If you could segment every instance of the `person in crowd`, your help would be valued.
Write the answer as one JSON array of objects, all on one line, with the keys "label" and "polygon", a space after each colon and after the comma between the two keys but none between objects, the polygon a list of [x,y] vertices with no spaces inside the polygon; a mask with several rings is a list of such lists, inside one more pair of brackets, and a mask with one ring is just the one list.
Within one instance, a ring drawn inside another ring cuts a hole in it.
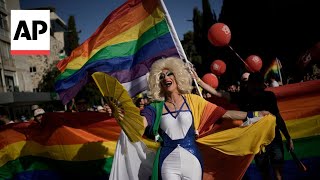
[{"label": "person in crowd", "polygon": [[107,111],[100,105],[97,106],[97,111],[100,112],[105,113]]},{"label": "person in crowd", "polygon": [[42,121],[43,116],[45,113],[44,109],[40,108],[39,108],[35,110],[34,113],[34,121],[38,122],[36,123],[41,123]]},{"label": "person in crowd", "polygon": [[144,108],[149,102],[148,103],[148,98],[146,96],[142,95],[142,96],[137,98],[134,103],[135,103],[135,104],[140,110],[144,109]]},{"label": "person in crowd", "polygon": [[287,141],[288,150],[292,151],[294,148],[293,142],[290,136],[285,123],[279,111],[276,97],[274,93],[270,91],[265,91],[264,78],[262,74],[258,73],[251,73],[249,77],[247,86],[248,92],[246,99],[243,99],[244,103],[240,110],[246,111],[257,110],[266,110],[276,116],[276,125],[275,130],[276,134],[274,140],[266,147],[266,151],[262,153],[255,156],[255,161],[258,168],[261,172],[264,179],[274,179],[269,172],[269,165],[271,165],[274,171],[276,179],[282,179],[282,171],[284,163],[284,149],[281,135],[280,130]]},{"label": "person in crowd", "polygon": [[[254,114],[241,111],[228,111],[207,101],[199,96],[190,93],[192,89],[192,81],[190,73],[181,59],[172,57],[156,61],[152,66],[148,80],[152,103],[144,108],[141,112],[146,130],[144,132],[162,143],[158,151],[159,153],[155,161],[154,168],[159,173],[153,173],[153,177],[158,177],[164,179],[189,179],[198,180],[202,179],[203,171],[203,161],[199,150],[196,143],[196,138],[199,133],[198,128],[200,123],[207,127],[212,126],[218,119],[229,120],[238,119],[246,120],[248,116]],[[260,118],[270,113],[265,111],[259,111],[255,113]],[[253,145],[259,147],[262,145],[258,143]],[[202,114],[198,112],[203,112]]]},{"label": "person in crowd", "polygon": [[88,102],[86,98],[84,97],[77,97],[75,101],[77,112],[87,112],[88,110]]},{"label": "person in crowd", "polygon": [[75,99],[74,98],[69,102],[68,102],[66,106],[67,106],[67,108],[66,112],[77,112],[75,103]]},{"label": "person in crowd", "polygon": [[280,86],[279,82],[278,82],[276,77],[274,73],[272,71],[271,74],[270,72],[268,76],[269,78],[269,86],[272,87],[279,87]]},{"label": "person in crowd", "polygon": [[34,115],[33,117],[34,113],[35,110],[40,108],[39,105],[35,104],[31,106],[31,116],[29,120],[34,120]]},{"label": "person in crowd", "polygon": [[9,119],[9,115],[8,111],[4,108],[0,108],[0,126],[3,125],[13,123],[15,122]]},{"label": "person in crowd", "polygon": [[201,91],[206,93],[202,95],[204,96],[202,97],[209,98],[213,95],[222,98],[226,99],[228,101],[233,104],[238,104],[236,105],[241,106],[241,99],[246,97],[247,89],[247,83],[250,73],[246,72],[242,74],[241,79],[241,80],[239,83],[231,85],[228,87],[227,91],[218,91],[214,88],[202,81],[198,76],[196,72],[197,71],[192,70],[192,77],[196,79],[198,84],[203,88],[203,91]]}]

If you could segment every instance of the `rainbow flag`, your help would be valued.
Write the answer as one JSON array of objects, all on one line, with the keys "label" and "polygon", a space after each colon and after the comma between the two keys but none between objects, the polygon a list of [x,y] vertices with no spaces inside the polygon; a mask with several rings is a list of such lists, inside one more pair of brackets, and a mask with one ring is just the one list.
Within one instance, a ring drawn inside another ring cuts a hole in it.
[{"label": "rainbow flag", "polygon": [[[266,90],[272,91],[276,94],[278,102],[278,106],[281,114],[285,122],[290,135],[294,143],[294,150],[299,159],[307,166],[307,171],[305,172],[300,171],[286,148],[284,149],[285,155],[285,164],[283,170],[283,179],[320,179],[320,175],[319,171],[320,167],[320,152],[318,147],[320,147],[320,105],[319,107],[320,99],[320,80],[316,80],[314,81],[310,81],[286,85],[275,88],[269,88]],[[247,172],[249,179],[260,179],[260,175],[255,166],[255,164],[251,164]],[[283,136],[284,144],[286,139]]]},{"label": "rainbow flag", "polygon": [[33,122],[19,123],[15,123],[4,126],[0,130],[0,179],[94,179],[108,179],[109,173],[111,169],[114,153],[117,141],[121,128],[113,118],[106,118],[105,113],[89,112],[84,113],[46,113],[41,124]]},{"label": "rainbow flag", "polygon": [[[7,124],[0,128],[0,179],[47,179],[51,180],[66,179],[108,179],[111,169],[117,142],[121,129],[115,119],[106,117],[105,113],[89,112],[82,113],[46,113],[42,125],[32,122]],[[284,175],[285,179],[320,179],[319,166],[320,168],[320,152],[317,147],[320,147],[320,80],[293,84],[268,89],[276,94],[280,111],[284,119],[290,134],[293,139],[296,153],[308,168],[307,172],[300,172],[289,154],[285,149],[285,160]],[[251,179],[259,179],[260,175],[252,163],[247,171]],[[217,158],[212,158],[212,150],[209,154],[203,154],[209,166],[215,166],[213,160],[217,160]],[[144,141],[148,147],[156,148],[156,143],[149,141]],[[223,171],[226,167],[220,164],[217,165]],[[227,158],[221,158],[218,162],[226,162]],[[240,164],[236,164],[235,169],[239,169]]]},{"label": "rainbow flag", "polygon": [[177,43],[172,36],[176,36],[175,31],[172,25],[168,24],[170,16],[163,10],[165,5],[157,0],[129,0],[112,12],[98,28],[94,34],[72,52],[70,56],[59,62],[57,66],[62,73],[57,77],[55,84],[55,89],[63,103],[65,104],[73,98],[83,86],[91,80],[91,74],[95,72],[104,72],[118,79],[125,87],[131,96],[133,96],[147,89],[146,77],[153,62],[164,57],[174,56],[178,56],[182,48],[175,47]]},{"label": "rainbow flag", "polygon": [[264,77],[265,81],[268,77],[269,73],[272,73],[270,72],[274,73],[274,75],[280,79],[281,79],[281,74],[280,70],[282,67],[282,66],[279,60],[277,59],[279,58],[277,58],[273,60],[269,67],[265,72]]}]

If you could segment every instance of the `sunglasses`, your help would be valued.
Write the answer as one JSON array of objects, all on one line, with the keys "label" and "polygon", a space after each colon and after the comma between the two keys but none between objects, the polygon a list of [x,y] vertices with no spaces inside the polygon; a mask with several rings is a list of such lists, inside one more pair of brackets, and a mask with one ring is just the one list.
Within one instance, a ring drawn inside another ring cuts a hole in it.
[{"label": "sunglasses", "polygon": [[167,73],[160,73],[159,80],[161,80],[165,79],[166,76],[169,76],[167,77],[175,75],[170,71],[165,72]]}]

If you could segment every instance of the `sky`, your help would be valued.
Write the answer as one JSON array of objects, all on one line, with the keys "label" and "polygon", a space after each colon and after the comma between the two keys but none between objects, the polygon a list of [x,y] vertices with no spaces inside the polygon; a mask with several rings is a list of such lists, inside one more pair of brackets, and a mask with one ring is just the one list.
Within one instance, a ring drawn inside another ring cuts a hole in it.
[{"label": "sky", "polygon": [[[56,12],[65,22],[67,24],[70,15],[74,15],[76,23],[77,30],[82,32],[79,35],[80,40],[79,41],[80,44],[90,37],[109,14],[118,7],[123,4],[127,0],[20,0],[20,5],[21,9],[26,9],[51,6],[56,8]],[[164,0],[167,9],[170,15],[176,31],[178,35],[180,40],[182,40],[185,33],[189,31],[193,31],[193,23],[187,20],[192,20],[194,7],[198,7],[199,10],[202,11],[202,0]],[[211,7],[216,13],[218,18],[220,13],[223,0],[209,0]]]}]

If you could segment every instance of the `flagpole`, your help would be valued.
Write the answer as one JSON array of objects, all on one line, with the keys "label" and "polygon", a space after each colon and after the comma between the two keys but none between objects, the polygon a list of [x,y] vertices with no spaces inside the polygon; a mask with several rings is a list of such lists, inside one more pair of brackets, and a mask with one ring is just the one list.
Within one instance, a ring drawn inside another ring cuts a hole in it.
[{"label": "flagpole", "polygon": [[278,71],[280,79],[281,84],[284,85],[282,79],[281,72],[280,67],[281,69],[280,64],[280,60],[277,58],[276,57]]},{"label": "flagpole", "polygon": [[[159,0],[160,2],[160,4],[164,12],[170,31],[171,34],[176,47],[177,47],[178,52],[180,57],[185,60],[189,69],[190,73],[192,73],[191,69],[190,64],[192,64],[188,59],[185,53],[179,38],[178,37],[177,33],[174,27],[173,23],[171,19],[171,17],[163,1],[164,0]],[[203,97],[197,82],[195,78],[193,78],[193,80],[195,84],[200,96]]]}]

